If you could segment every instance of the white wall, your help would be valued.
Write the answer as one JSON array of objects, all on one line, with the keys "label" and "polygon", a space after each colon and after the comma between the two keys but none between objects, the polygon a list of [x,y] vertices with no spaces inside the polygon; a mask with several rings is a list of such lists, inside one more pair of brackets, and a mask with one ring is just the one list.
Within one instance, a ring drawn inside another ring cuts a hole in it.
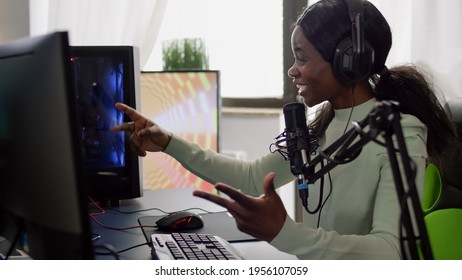
[{"label": "white wall", "polygon": [[[220,132],[220,150],[225,153],[236,152],[238,156],[243,156],[244,159],[253,160],[268,153],[270,144],[274,142],[275,137],[283,131],[284,127],[282,109],[278,110],[246,109],[239,110],[237,109],[230,110],[225,108],[222,114]],[[296,195],[294,182],[280,188],[278,192],[285,205],[287,213],[295,220]]]},{"label": "white wall", "polygon": [[29,36],[29,0],[0,0],[0,44],[17,38]]},{"label": "white wall", "polygon": [[220,126],[220,150],[225,153],[228,151],[233,151],[244,152],[244,155],[240,154],[246,159],[253,160],[269,151],[269,146],[277,135],[281,132],[279,122],[280,112],[277,110],[263,110],[255,109],[235,110],[231,111],[228,109],[224,108],[221,117]]}]

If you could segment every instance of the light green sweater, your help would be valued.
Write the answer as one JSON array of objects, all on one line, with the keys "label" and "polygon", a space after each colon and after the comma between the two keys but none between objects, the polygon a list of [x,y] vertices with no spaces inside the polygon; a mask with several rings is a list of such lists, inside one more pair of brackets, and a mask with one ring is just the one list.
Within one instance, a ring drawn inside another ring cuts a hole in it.
[{"label": "light green sweater", "polygon": [[[375,143],[371,142],[364,146],[360,155],[353,162],[335,167],[330,173],[331,185],[328,174],[325,176],[323,201],[332,189],[330,196],[322,209],[319,228],[317,228],[318,214],[312,215],[304,212],[303,223],[297,223],[288,216],[283,227],[279,233],[270,243],[281,251],[296,255],[299,259],[400,259],[400,254],[398,233],[400,209],[386,149]],[[177,137],[173,137],[165,152],[175,158],[187,169],[212,183],[223,182],[252,195],[261,195],[263,178],[270,172],[276,172],[275,186],[279,187],[288,183],[295,179],[290,170],[288,161],[277,153],[265,155],[252,162],[240,161],[202,148]],[[426,127],[414,116],[402,115],[401,123],[409,154],[416,164],[417,168],[416,184],[419,192],[422,193],[426,154]],[[323,150],[340,137],[345,130],[351,109],[335,110],[335,115],[325,134],[320,140],[319,150]],[[373,99],[354,108],[352,114],[349,129],[352,121],[360,121],[371,111],[375,103]],[[309,208],[314,209],[319,202],[320,179],[309,190]]]}]

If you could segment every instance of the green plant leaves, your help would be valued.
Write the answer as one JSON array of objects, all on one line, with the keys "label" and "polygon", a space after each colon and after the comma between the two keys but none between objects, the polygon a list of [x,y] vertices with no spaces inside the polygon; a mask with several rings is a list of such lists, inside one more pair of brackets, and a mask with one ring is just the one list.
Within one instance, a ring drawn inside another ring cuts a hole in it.
[{"label": "green plant leaves", "polygon": [[163,47],[162,51],[163,59],[163,70],[192,69],[205,70],[209,68],[208,57],[206,50],[205,44],[203,39],[199,38],[186,38],[182,39],[175,39],[168,41],[163,42]]}]

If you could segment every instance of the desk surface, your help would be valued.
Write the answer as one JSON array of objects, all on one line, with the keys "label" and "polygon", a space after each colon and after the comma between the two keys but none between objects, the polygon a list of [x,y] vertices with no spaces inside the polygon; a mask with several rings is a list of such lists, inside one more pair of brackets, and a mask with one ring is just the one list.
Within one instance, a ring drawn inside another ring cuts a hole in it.
[{"label": "desk surface", "polygon": [[[148,216],[157,216],[165,214],[161,211],[171,212],[194,208],[203,209],[204,211],[215,212],[224,211],[225,209],[217,205],[192,195],[192,189],[183,189],[159,190],[149,190],[145,191],[143,197],[135,199],[121,201],[119,206],[106,209],[105,213],[95,217],[101,225],[92,220],[92,229],[94,234],[100,235],[100,238],[94,243],[96,252],[109,252],[108,247],[115,251],[119,251],[140,245],[140,246],[126,251],[119,254],[120,259],[144,260],[151,259],[151,252],[150,248],[146,243],[146,239],[138,223],[138,218]],[[245,242],[233,242],[232,245],[238,249],[244,255],[246,259],[255,259],[259,260],[270,259],[297,259],[293,256],[279,251],[264,241],[247,241]],[[97,259],[114,259],[114,256],[110,255],[105,256],[97,255]],[[197,210],[198,214],[202,211]]]}]

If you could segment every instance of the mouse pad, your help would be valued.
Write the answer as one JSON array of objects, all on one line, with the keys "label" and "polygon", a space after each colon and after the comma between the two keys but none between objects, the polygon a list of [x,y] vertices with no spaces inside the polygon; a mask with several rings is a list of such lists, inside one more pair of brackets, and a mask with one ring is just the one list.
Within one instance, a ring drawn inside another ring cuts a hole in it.
[{"label": "mouse pad", "polygon": [[[191,230],[187,232],[210,234],[216,235],[221,237],[229,242],[256,241],[256,238],[238,230],[235,223],[234,217],[226,211],[221,212],[207,213],[200,214],[205,226],[199,229]],[[160,219],[165,216],[146,216],[138,218],[138,222],[140,225],[147,241],[150,242],[150,235],[158,233],[166,233],[166,231],[161,231],[154,228],[156,221]]]}]

